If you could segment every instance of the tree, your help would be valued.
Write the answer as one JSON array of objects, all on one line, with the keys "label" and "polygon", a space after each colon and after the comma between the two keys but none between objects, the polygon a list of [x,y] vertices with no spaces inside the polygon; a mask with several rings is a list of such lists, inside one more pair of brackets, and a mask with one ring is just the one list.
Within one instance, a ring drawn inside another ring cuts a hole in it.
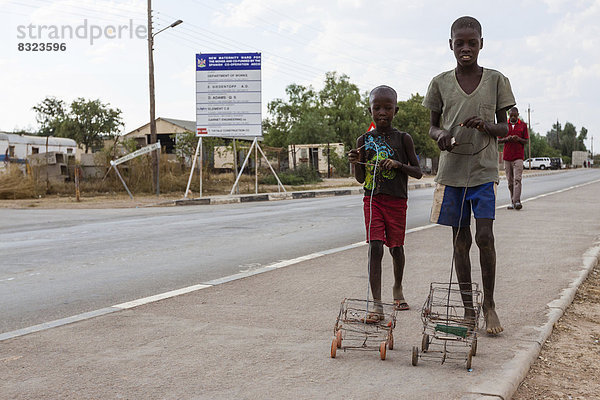
[{"label": "tree", "polygon": [[[287,99],[275,99],[268,104],[269,116],[263,122],[265,144],[278,147],[286,147],[290,144],[342,142],[347,149],[355,147],[357,138],[367,130],[372,120],[368,110],[368,92],[361,95],[357,86],[352,83],[347,75],[329,71],[325,76],[324,88],[317,92],[313,88],[291,83],[286,89]],[[423,97],[416,93],[407,100],[398,102],[399,112],[392,124],[400,130],[409,132],[413,138],[417,154],[424,157],[436,157],[439,153],[436,143],[429,138],[429,111],[422,105]]]},{"label": "tree", "polygon": [[585,140],[587,139],[587,135],[588,131],[585,127],[582,127],[576,141],[576,146],[575,150],[580,151],[586,151],[587,149],[585,145]]},{"label": "tree", "polygon": [[104,138],[111,138],[118,134],[123,125],[121,117],[121,110],[108,108],[108,104],[103,104],[98,100],[86,100],[83,98],[79,98],[71,103],[71,111],[61,126],[60,133],[62,136],[74,139],[77,143],[83,145],[86,153],[92,146],[102,146]]},{"label": "tree", "polygon": [[64,109],[64,102],[55,98],[47,98],[32,108],[38,113],[37,119],[40,124],[39,134],[43,136],[55,136],[71,138],[84,147],[86,154],[92,146],[103,146],[103,139],[115,137],[123,125],[121,114],[121,110],[109,108],[109,104],[104,104],[97,100],[87,100],[83,98],[79,98],[73,101],[68,112]]},{"label": "tree", "polygon": [[560,151],[550,146],[547,136],[545,137],[537,133],[530,129],[529,133],[531,144],[531,157],[556,157],[561,156]]},{"label": "tree", "polygon": [[265,133],[265,144],[274,147],[286,147],[290,144],[313,143],[321,143],[333,140],[334,136],[328,126],[327,117],[319,105],[319,100],[316,92],[310,87],[293,84],[286,87],[287,102],[281,99],[276,99],[268,104],[268,109],[271,116],[264,121]]},{"label": "tree", "polygon": [[587,150],[584,142],[587,137],[588,130],[584,127],[581,128],[579,135],[578,136],[576,128],[571,122],[566,122],[563,129],[558,121],[553,126],[551,130],[547,132],[548,143],[563,156],[571,157],[573,151],[583,151]]},{"label": "tree", "polygon": [[354,147],[358,136],[367,130],[370,120],[366,107],[366,95],[361,97],[358,87],[351,83],[347,75],[339,75],[334,72],[327,72],[323,89],[317,93],[312,87],[292,84],[286,88],[287,100],[275,99],[268,104],[269,117],[263,121],[266,145],[277,147],[286,147],[291,144],[342,142],[348,148]]},{"label": "tree", "polygon": [[366,131],[370,123],[370,116],[365,105],[369,103],[365,93],[365,99],[361,98],[358,87],[350,82],[348,76],[344,74],[338,76],[336,72],[326,72],[324,88],[318,94],[320,108],[322,109],[326,117],[327,123],[333,133],[334,137],[331,141],[336,141],[344,143],[347,149],[355,147],[357,137]]},{"label": "tree", "polygon": [[415,145],[415,150],[418,155],[422,157],[428,157],[432,158],[439,155],[439,149],[435,141],[429,137],[429,110],[422,105],[423,97],[417,93],[412,95],[409,100],[398,102],[399,111],[393,122],[393,126],[402,131],[408,132],[411,136]]},{"label": "tree", "polygon": [[65,103],[61,100],[57,99],[54,97],[48,97],[32,108],[36,113],[36,120],[40,126],[38,133],[41,136],[57,136],[61,125],[66,117]]}]

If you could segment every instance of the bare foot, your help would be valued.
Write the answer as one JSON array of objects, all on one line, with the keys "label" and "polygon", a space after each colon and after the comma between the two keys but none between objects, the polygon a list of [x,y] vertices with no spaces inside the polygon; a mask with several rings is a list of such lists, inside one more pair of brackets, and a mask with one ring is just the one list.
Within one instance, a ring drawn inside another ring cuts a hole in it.
[{"label": "bare foot", "polygon": [[492,335],[496,335],[502,332],[503,330],[498,317],[494,309],[484,310],[484,315],[486,326],[486,332]]}]

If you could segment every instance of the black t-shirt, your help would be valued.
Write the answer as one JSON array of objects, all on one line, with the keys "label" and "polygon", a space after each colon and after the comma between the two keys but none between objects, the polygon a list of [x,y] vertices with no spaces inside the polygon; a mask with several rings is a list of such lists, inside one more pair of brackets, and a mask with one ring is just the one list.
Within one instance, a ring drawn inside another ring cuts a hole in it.
[{"label": "black t-shirt", "polygon": [[[404,164],[409,164],[403,141],[406,133],[393,129],[393,131],[384,135],[380,134],[373,130],[362,135],[358,140],[358,146],[364,145],[364,152],[365,158],[359,161],[365,162],[365,179],[364,186],[365,196],[381,194],[385,194],[401,198],[408,198],[408,191],[407,187],[408,179],[408,175],[396,168],[390,170],[386,170],[381,167],[381,162],[388,158],[398,161]],[[376,173],[375,180],[373,180],[373,173]],[[373,181],[375,182],[375,186],[373,191]]]}]

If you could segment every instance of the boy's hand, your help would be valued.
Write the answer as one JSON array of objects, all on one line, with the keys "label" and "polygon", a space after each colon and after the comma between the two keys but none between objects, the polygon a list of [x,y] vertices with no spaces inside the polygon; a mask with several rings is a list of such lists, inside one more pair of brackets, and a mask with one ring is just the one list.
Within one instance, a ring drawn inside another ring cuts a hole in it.
[{"label": "boy's hand", "polygon": [[475,116],[469,118],[463,122],[462,126],[469,128],[473,128],[478,130],[482,132],[487,132],[486,123],[484,120],[479,117]]},{"label": "boy's hand", "polygon": [[355,149],[352,149],[347,153],[348,157],[348,161],[353,164],[356,164],[358,161],[359,163],[359,150]]},{"label": "boy's hand", "polygon": [[448,150],[446,151],[451,151],[454,146],[452,142],[452,136],[448,131],[444,130],[442,130],[438,137],[437,142],[439,149],[443,151]]},{"label": "boy's hand", "polygon": [[398,161],[391,159],[388,158],[388,159],[383,160],[380,164],[383,169],[390,170],[394,168],[399,168],[401,167],[401,163]]}]

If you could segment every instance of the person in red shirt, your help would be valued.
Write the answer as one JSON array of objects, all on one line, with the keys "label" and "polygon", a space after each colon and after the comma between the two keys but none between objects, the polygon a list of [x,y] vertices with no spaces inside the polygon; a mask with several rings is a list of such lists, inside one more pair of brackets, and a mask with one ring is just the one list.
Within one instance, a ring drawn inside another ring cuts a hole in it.
[{"label": "person in red shirt", "polygon": [[520,201],[522,183],[522,179],[524,152],[524,147],[527,143],[529,138],[527,126],[523,121],[519,119],[519,112],[517,107],[512,107],[509,111],[509,121],[508,125],[509,129],[507,136],[498,139],[498,143],[504,143],[503,157],[506,176],[511,197],[511,204],[507,208],[519,210],[523,207]]}]

